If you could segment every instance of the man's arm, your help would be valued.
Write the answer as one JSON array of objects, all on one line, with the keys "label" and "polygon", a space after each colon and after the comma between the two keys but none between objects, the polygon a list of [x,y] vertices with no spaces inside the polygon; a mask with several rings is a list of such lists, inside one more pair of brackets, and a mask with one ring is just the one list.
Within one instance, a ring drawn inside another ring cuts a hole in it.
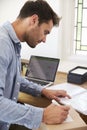
[{"label": "man's arm", "polygon": [[30,94],[34,96],[40,96],[41,94],[41,92],[43,88],[42,86],[35,83],[28,81],[30,80],[25,79],[25,77],[21,76],[20,90],[22,92],[26,92],[24,93]]},{"label": "man's arm", "polygon": [[31,129],[34,128],[38,128],[40,125],[42,120],[43,112],[43,108],[38,108],[30,105],[26,106],[15,102],[2,96],[0,96],[0,121],[1,121],[11,124],[17,124],[22,125],[26,127]]}]

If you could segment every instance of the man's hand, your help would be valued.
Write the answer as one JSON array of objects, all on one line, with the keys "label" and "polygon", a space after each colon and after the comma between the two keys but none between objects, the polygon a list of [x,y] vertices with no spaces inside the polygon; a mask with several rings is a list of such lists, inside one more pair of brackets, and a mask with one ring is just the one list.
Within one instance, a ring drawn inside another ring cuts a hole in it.
[{"label": "man's hand", "polygon": [[58,105],[60,106],[52,104],[50,105],[46,108],[44,109],[42,122],[46,123],[47,124],[57,124],[61,123],[67,118],[69,111],[70,108],[67,106],[66,106]]},{"label": "man's hand", "polygon": [[45,88],[41,91],[43,92],[41,93],[49,99],[55,99],[56,101],[60,101],[59,97],[64,97],[71,98],[67,93],[65,90],[49,90]]}]

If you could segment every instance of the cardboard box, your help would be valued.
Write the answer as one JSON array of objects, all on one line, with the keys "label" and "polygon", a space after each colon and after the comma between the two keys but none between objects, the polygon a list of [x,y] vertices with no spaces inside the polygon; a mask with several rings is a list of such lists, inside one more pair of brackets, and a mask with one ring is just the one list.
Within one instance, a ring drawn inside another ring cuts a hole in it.
[{"label": "cardboard box", "polygon": [[68,130],[87,130],[87,126],[83,127],[81,127],[70,129]]},{"label": "cardboard box", "polygon": [[40,128],[37,130],[87,130],[87,126],[85,122],[84,122],[76,111],[72,108],[70,110],[70,115],[73,120],[74,121],[69,122],[61,123],[63,124],[51,125],[41,124]]}]

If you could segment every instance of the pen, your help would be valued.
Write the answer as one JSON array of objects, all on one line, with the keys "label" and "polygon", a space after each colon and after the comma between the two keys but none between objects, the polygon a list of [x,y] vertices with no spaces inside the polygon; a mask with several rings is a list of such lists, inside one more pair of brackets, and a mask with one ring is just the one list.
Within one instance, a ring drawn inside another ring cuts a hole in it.
[{"label": "pen", "polygon": [[52,102],[54,105],[60,105],[57,101],[53,99]]}]

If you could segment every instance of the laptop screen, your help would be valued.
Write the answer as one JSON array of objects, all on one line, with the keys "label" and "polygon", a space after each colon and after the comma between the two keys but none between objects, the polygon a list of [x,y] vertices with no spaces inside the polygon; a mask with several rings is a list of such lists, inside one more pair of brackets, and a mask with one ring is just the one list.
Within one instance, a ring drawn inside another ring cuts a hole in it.
[{"label": "laptop screen", "polygon": [[53,82],[54,81],[57,70],[59,63],[60,60],[56,58],[43,57],[39,56],[31,56],[29,63],[29,64],[28,68],[26,72],[26,76],[29,78],[33,78],[43,80],[49,81]]}]

